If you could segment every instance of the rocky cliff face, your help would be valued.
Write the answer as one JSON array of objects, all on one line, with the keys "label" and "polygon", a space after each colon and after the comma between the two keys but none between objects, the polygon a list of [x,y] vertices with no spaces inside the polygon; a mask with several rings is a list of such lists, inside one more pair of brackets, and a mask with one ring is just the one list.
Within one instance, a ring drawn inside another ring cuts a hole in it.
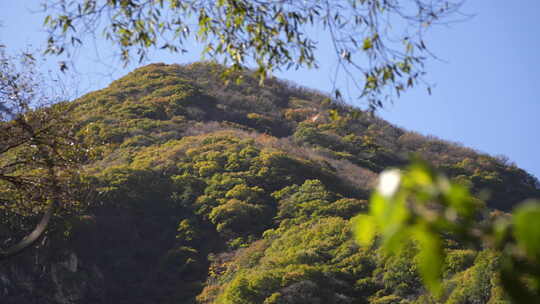
[{"label": "rocky cliff face", "polygon": [[104,275],[97,265],[88,265],[81,261],[76,253],[68,249],[56,255],[53,262],[43,256],[43,251],[37,252],[28,252],[0,266],[0,290],[2,303],[56,303],[60,304],[83,303],[104,303]]}]

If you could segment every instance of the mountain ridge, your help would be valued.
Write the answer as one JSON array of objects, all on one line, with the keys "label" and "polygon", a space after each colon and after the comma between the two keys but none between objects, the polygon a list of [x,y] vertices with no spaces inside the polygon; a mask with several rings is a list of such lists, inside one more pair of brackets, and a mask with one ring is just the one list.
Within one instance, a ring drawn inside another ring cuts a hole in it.
[{"label": "mountain ridge", "polygon": [[[243,76],[243,83],[224,83],[220,77],[222,66],[212,63],[195,63],[188,65],[153,64],[138,69],[115,81],[107,88],[93,92],[67,104],[80,141],[91,147],[90,158],[83,168],[84,177],[94,190],[82,215],[59,217],[42,246],[21,256],[14,262],[0,267],[4,298],[10,303],[236,303],[481,303],[505,300],[496,281],[486,280],[486,274],[492,273],[497,261],[492,252],[467,248],[449,238],[446,245],[448,256],[444,297],[434,299],[423,289],[411,259],[411,250],[395,257],[381,257],[377,248],[361,249],[351,238],[351,218],[367,209],[367,200],[378,173],[387,168],[405,166],[411,153],[419,154],[455,180],[470,186],[479,199],[485,198],[484,191],[492,192],[485,205],[494,210],[508,211],[524,198],[540,197],[539,180],[508,162],[467,148],[398,128],[378,118],[348,106],[335,103],[324,94],[273,78],[261,86],[248,70]],[[464,277],[478,283],[473,288],[463,284]]]}]

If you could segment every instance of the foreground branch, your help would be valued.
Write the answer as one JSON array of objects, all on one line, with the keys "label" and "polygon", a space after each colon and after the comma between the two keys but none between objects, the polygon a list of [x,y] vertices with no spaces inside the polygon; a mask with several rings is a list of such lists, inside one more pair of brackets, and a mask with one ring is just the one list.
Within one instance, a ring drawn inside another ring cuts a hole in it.
[{"label": "foreground branch", "polygon": [[0,260],[8,258],[16,255],[20,253],[25,249],[30,247],[35,241],[39,239],[46,229],[49,223],[53,213],[56,206],[56,204],[54,201],[49,207],[39,222],[31,233],[25,237],[18,243],[12,246],[5,250],[0,249]]}]

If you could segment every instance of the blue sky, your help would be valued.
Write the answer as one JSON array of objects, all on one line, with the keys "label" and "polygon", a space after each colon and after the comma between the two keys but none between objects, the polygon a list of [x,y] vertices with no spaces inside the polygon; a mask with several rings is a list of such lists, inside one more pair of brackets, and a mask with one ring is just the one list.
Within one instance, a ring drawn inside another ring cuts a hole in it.
[{"label": "blue sky", "polygon": [[[496,0],[467,0],[462,11],[475,16],[469,20],[433,30],[427,40],[432,51],[445,61],[430,60],[427,66],[428,80],[437,84],[430,97],[423,88],[411,91],[395,102],[379,112],[380,116],[401,127],[463,144],[492,155],[506,155],[519,166],[540,178],[540,118],[540,104],[539,100],[540,76],[540,1],[534,0],[510,1]],[[43,16],[32,12],[40,1],[22,1],[0,0],[0,43],[4,44],[13,52],[29,47],[41,48],[45,41],[45,34],[41,27]],[[121,69],[118,64],[105,65],[109,61],[108,44],[100,43],[96,45],[88,45],[76,55],[78,76],[65,80],[78,89],[77,94],[104,87],[112,80],[125,74],[136,66]],[[302,70],[277,73],[276,76],[288,79],[305,86],[328,92],[332,87],[330,74],[335,61],[328,52],[320,50],[320,70]],[[184,63],[198,60],[200,47],[193,44],[188,55],[153,54],[151,62]],[[45,68],[55,71],[53,63],[46,63]],[[325,37],[321,37],[321,46],[328,42]],[[97,54],[103,59],[97,61]]]}]

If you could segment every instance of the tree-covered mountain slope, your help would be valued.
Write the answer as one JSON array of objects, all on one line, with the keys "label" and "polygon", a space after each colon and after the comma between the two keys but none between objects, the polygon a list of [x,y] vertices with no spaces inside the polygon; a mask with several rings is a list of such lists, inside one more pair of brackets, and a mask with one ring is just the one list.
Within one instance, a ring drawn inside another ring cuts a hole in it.
[{"label": "tree-covered mountain slope", "polygon": [[501,158],[495,158],[456,144],[406,131],[361,111],[335,104],[323,94],[272,78],[262,86],[247,72],[240,83],[225,83],[219,78],[223,67],[210,63],[195,63],[188,65],[154,64],[138,69],[101,90],[86,95],[68,104],[70,119],[76,123],[77,137],[91,150],[81,173],[90,191],[82,195],[85,207],[75,215],[58,215],[53,226],[38,247],[0,265],[0,291],[3,303],[303,303],[507,303],[493,271],[498,262],[497,255],[481,248],[466,248],[449,235],[446,241],[447,259],[445,269],[444,293],[437,297],[430,296],[420,282],[414,261],[415,245],[395,256],[384,256],[377,247],[361,249],[352,238],[351,218],[367,209],[367,199],[379,172],[386,168],[407,165],[410,153],[419,154],[453,179],[469,186],[487,207],[478,220],[512,209],[513,205],[528,197],[540,197],[539,182],[532,176]]}]

